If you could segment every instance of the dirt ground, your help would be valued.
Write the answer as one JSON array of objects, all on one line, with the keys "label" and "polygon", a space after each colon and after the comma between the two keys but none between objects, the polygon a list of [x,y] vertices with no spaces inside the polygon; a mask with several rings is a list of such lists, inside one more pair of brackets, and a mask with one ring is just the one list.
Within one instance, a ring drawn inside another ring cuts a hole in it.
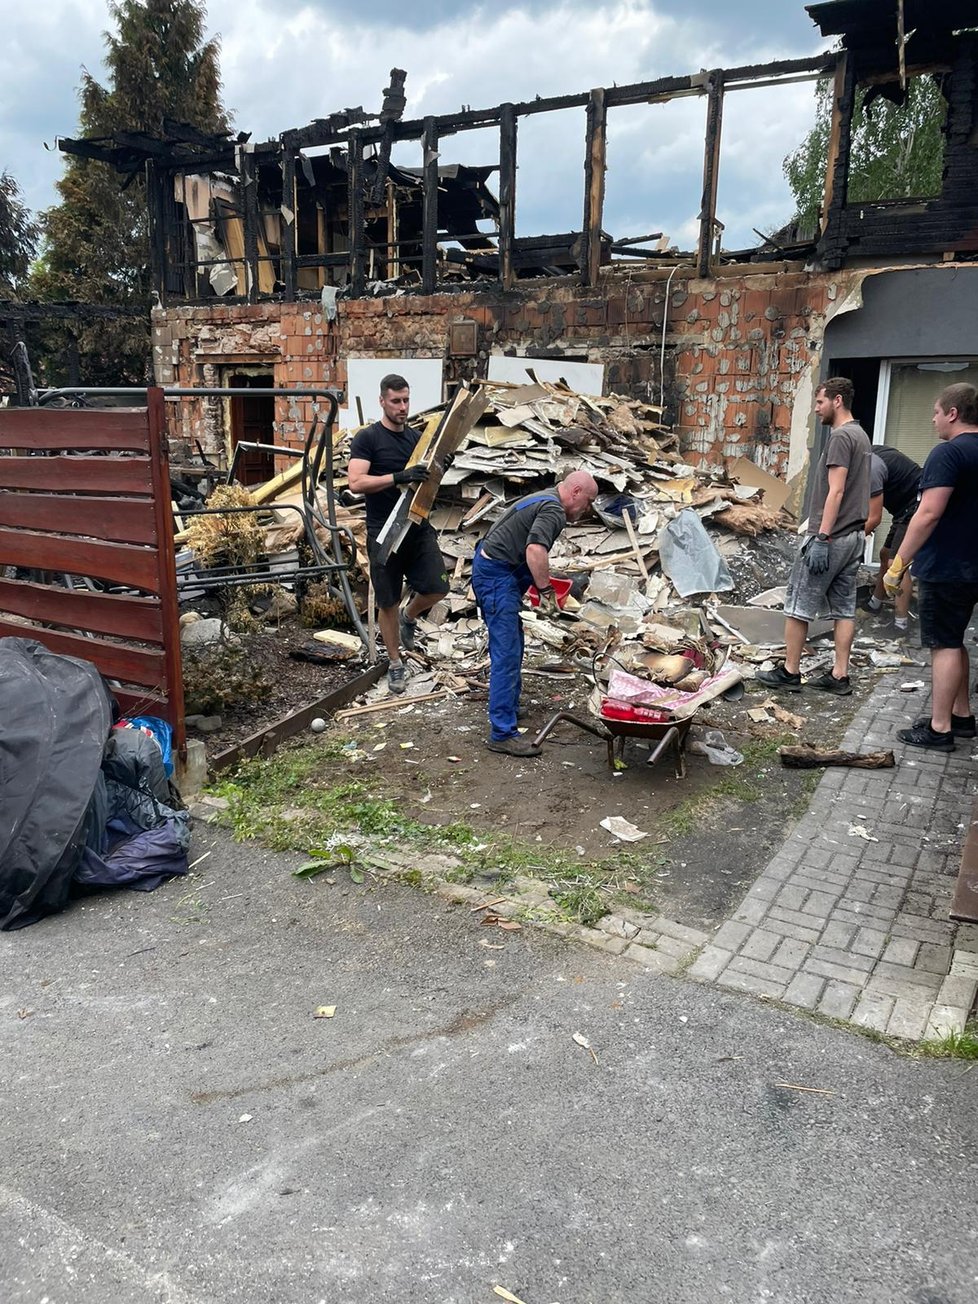
[{"label": "dirt ground", "polygon": [[[780,726],[755,724],[745,714],[769,695],[751,688],[738,703],[719,703],[701,712],[689,740],[706,728],[716,728],[746,759],[737,767],[714,767],[704,756],[689,754],[685,778],[677,778],[670,755],[649,768],[647,745],[635,739],[626,743],[624,771],[609,770],[605,743],[565,722],[547,739],[540,758],[518,760],[486,750],[486,703],[468,697],[412,704],[409,697],[389,711],[333,723],[329,737],[351,741],[342,772],[370,783],[374,792],[402,800],[412,818],[431,823],[465,822],[475,829],[613,864],[625,856],[643,885],[653,884],[656,908],[696,928],[719,923],[782,840],[787,826],[799,815],[813,783],[812,772],[783,769],[776,753],[778,743],[802,739],[824,745],[840,739],[858,703],[876,680],[868,675],[852,697],[840,699],[812,691],[785,703],[806,720],[797,739]],[[530,737],[559,709],[587,717],[584,675],[571,684],[527,675],[523,681]],[[621,816],[649,836],[633,843],[621,842],[599,825],[606,816]]]}]

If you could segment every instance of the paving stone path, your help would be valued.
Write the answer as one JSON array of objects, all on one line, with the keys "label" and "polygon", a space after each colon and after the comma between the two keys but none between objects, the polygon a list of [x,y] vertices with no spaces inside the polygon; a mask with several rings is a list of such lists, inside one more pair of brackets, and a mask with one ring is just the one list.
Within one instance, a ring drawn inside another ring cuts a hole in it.
[{"label": "paving stone path", "polygon": [[928,699],[898,691],[904,673],[886,674],[853,721],[841,746],[848,750],[894,749],[897,765],[891,770],[827,769],[805,815],[747,893],[739,907],[705,945],[687,971],[689,977],[758,994],[901,1038],[934,1037],[963,1029],[978,992],[978,927],[950,922],[948,911],[978,784],[974,742],[959,740],[953,753],[939,753],[903,746],[894,732],[927,709]]}]

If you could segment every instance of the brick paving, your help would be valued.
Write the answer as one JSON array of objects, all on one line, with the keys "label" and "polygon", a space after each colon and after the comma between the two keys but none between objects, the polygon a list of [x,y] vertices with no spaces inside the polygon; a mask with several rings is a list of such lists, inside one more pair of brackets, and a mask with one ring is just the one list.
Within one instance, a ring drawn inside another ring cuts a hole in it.
[{"label": "brick paving", "polygon": [[898,691],[904,672],[884,675],[853,721],[841,745],[847,751],[893,748],[897,763],[891,770],[826,769],[807,811],[779,852],[770,860],[737,909],[705,945],[687,970],[688,977],[763,996],[890,1035],[914,1040],[962,1030],[978,994],[978,926],[954,924],[947,916],[976,792],[975,741],[958,740],[954,753],[938,753],[903,746],[894,735],[928,705],[923,697]]}]

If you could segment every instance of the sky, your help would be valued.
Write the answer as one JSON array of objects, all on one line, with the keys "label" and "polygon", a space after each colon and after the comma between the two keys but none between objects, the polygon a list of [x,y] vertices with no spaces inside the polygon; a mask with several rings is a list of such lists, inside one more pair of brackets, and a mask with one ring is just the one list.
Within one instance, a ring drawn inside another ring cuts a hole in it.
[{"label": "sky", "polygon": [[[412,5],[390,0],[209,0],[206,32],[220,37],[224,100],[235,126],[260,141],[348,106],[378,111],[391,67],[406,69],[407,118],[570,93],[722,67],[812,56],[827,47],[800,2],[789,0],[531,0],[484,3],[432,0]],[[76,134],[81,69],[102,80],[103,33],[112,23],[106,0],[46,0],[45,4],[16,5],[6,0],[0,56],[0,167],[15,175],[28,206],[37,211],[56,201],[54,186],[63,164],[54,138]],[[609,114],[605,229],[617,239],[662,231],[684,249],[695,245],[701,187],[705,100],[697,97],[667,104],[614,109]],[[725,226],[724,245],[733,250],[758,243],[752,228],[771,231],[789,219],[793,206],[782,172],[782,160],[804,137],[815,115],[812,83],[730,93],[725,100],[718,213]],[[583,205],[584,109],[522,119],[519,134],[516,222],[519,236],[580,230]],[[496,162],[499,133],[484,131],[448,138],[441,146],[441,162]],[[420,164],[420,147],[401,145],[394,157],[402,165]]]}]

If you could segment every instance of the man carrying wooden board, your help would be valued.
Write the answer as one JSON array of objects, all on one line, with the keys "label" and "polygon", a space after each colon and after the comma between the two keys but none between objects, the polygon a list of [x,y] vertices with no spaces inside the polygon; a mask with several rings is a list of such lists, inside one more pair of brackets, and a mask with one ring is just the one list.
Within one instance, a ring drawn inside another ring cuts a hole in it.
[{"label": "man carrying wooden board", "polygon": [[[371,579],[378,608],[378,624],[389,660],[388,683],[391,693],[404,693],[408,674],[400,649],[414,650],[417,633],[416,620],[449,591],[449,580],[435,531],[427,521],[412,523],[402,543],[384,562],[378,554],[377,536],[399,501],[399,487],[424,483],[429,476],[429,466],[425,461],[406,467],[421,435],[407,425],[410,403],[409,384],[402,376],[392,373],[381,378],[379,399],[382,412],[380,420],[356,434],[351,444],[348,479],[351,492],[365,494],[368,549]],[[399,607],[406,579],[414,593],[402,612]]]}]

